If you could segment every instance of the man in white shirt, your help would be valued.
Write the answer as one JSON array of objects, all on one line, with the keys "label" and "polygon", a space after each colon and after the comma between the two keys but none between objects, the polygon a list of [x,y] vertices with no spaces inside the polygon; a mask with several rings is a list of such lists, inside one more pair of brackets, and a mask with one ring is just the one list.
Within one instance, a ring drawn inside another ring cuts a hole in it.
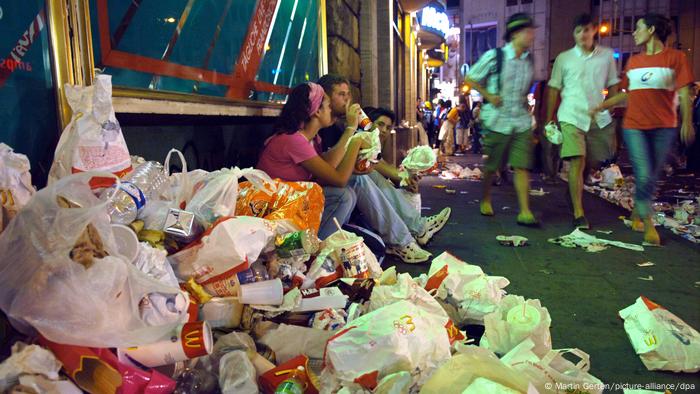
[{"label": "man in white shirt", "polygon": [[590,109],[595,108],[604,100],[605,89],[610,97],[616,94],[619,80],[612,49],[596,45],[595,38],[597,30],[589,14],[582,14],[575,19],[573,35],[575,39],[576,46],[557,55],[548,85],[549,91],[546,123],[552,122],[558,97],[561,93],[561,103],[557,112],[557,116],[563,136],[561,158],[571,161],[568,179],[570,197],[572,202],[575,228],[589,230],[590,226],[585,216],[582,201],[583,182],[586,165],[590,168],[595,168],[614,155],[615,145],[615,126],[609,111],[599,112],[594,118],[589,115]]}]

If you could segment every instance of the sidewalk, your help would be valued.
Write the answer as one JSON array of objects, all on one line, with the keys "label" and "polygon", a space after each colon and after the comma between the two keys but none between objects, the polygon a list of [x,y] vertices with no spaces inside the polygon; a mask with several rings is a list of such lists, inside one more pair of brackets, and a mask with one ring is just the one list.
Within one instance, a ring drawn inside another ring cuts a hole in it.
[{"label": "sidewalk", "polygon": [[[504,276],[512,282],[506,289],[509,293],[540,299],[552,316],[551,339],[555,348],[580,348],[591,355],[591,373],[605,383],[634,384],[656,383],[663,384],[692,383],[700,392],[700,374],[680,374],[648,371],[634,352],[617,312],[634,303],[637,297],[644,295],[665,307],[696,329],[700,329],[700,288],[694,284],[700,280],[700,247],[664,229],[660,230],[663,244],[662,248],[646,248],[644,252],[636,252],[612,247],[599,253],[589,253],[581,249],[570,249],[549,243],[547,239],[571,233],[571,220],[566,183],[550,186],[534,181],[531,189],[542,188],[549,193],[542,197],[531,196],[532,209],[543,222],[542,228],[532,229],[516,225],[517,204],[514,190],[510,182],[494,189],[493,203],[496,217],[480,217],[477,199],[481,197],[481,183],[465,180],[443,180],[436,176],[427,176],[420,182],[425,216],[437,213],[445,206],[452,206],[452,216],[444,230],[435,237],[428,248],[435,256],[445,250],[468,262],[482,267],[487,274]],[[593,230],[588,232],[601,238],[640,244],[643,236],[628,229],[618,217],[629,212],[588,193],[584,193],[584,206]],[[518,248],[501,246],[494,237],[501,235],[521,235],[529,238],[529,246]],[[396,264],[398,270],[416,275],[427,271],[430,264],[406,265],[389,256],[384,266]],[[463,157],[451,157],[450,161],[471,167],[480,160],[480,156],[470,155]],[[449,194],[433,185],[443,185],[457,190],[456,194]],[[651,260],[656,266],[640,268],[636,264]],[[611,235],[596,233],[596,230],[613,230]],[[653,282],[637,279],[653,275]]]}]

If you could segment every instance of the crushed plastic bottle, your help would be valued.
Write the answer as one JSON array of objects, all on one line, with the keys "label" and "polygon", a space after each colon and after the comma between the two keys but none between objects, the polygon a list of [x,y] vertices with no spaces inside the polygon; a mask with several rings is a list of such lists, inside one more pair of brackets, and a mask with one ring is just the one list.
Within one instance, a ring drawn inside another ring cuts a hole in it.
[{"label": "crushed plastic bottle", "polygon": [[281,382],[277,387],[274,393],[277,394],[304,394],[304,384],[303,377],[305,373],[305,369],[303,366],[299,366],[292,374],[289,378]]},{"label": "crushed plastic bottle", "polygon": [[110,215],[112,223],[122,224],[127,225],[135,220],[138,216],[139,211],[146,205],[149,200],[154,200],[158,199],[167,183],[167,178],[164,173],[162,165],[154,161],[147,161],[138,166],[124,178],[119,189],[115,192],[113,187],[107,189],[101,194],[101,199],[108,200],[113,193],[114,196],[108,205],[108,211]]}]

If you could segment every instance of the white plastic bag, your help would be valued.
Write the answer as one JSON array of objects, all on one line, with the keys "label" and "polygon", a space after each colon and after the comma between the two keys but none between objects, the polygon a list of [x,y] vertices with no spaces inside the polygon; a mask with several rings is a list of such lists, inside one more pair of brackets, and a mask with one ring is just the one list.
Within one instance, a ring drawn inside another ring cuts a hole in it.
[{"label": "white plastic bag", "polygon": [[[276,235],[276,226],[274,222],[255,217],[240,216],[230,218],[220,221],[206,232],[199,241],[173,255],[167,257],[174,266],[179,278],[186,280],[193,277],[201,284],[207,284],[211,279],[220,282],[224,282],[241,270],[249,268],[246,265],[255,262],[263,251],[271,250],[274,246],[274,239]],[[235,295],[225,291],[215,291],[216,295],[221,296]]]},{"label": "white plastic bag", "polygon": [[12,347],[12,355],[0,364],[0,392],[4,393],[11,387],[19,382],[19,377],[26,374],[41,374],[52,380],[58,380],[61,364],[51,352],[37,345],[28,345],[22,342],[17,342]]},{"label": "white plastic bag", "polygon": [[436,153],[431,147],[426,144],[412,148],[407,153],[406,157],[402,160],[401,169],[399,173],[401,180],[400,186],[407,186],[409,177],[413,174],[417,174],[429,170],[435,166],[437,159]]},{"label": "white plastic bag", "polygon": [[[146,276],[119,255],[106,209],[106,203],[94,196],[88,185],[89,180],[95,176],[115,179],[109,173],[89,173],[68,176],[37,192],[0,236],[0,306],[22,332],[31,333],[30,325],[52,342],[93,347],[128,347],[155,342],[169,335],[187,316],[186,310],[181,311],[176,321],[151,327],[142,319],[140,309],[145,298],[152,294],[188,297],[177,288],[166,286]],[[78,263],[69,256],[89,225],[100,239],[108,256],[101,258],[95,256],[90,266]],[[56,200],[59,195],[82,208],[61,208]]]},{"label": "white plastic bag", "polygon": [[[421,390],[420,394],[438,394],[470,392],[466,389],[473,390],[484,385],[483,379],[519,393],[526,393],[528,388],[528,380],[525,375],[502,362],[494,353],[486,349],[469,345],[445,363],[426,381]],[[487,390],[471,391],[477,393],[502,393],[498,391],[493,391],[492,386]]]},{"label": "white plastic bag", "polygon": [[387,286],[375,286],[371,295],[368,310],[370,312],[403,300],[408,301],[425,310],[433,314],[447,318],[447,314],[437,301],[423,288],[416,283],[407,272],[397,275],[397,283]]},{"label": "white plastic bag", "polygon": [[[479,324],[483,322],[484,316],[495,311],[505,293],[504,289],[510,282],[504,277],[486,275],[480,267],[465,262],[448,253],[444,252],[433,260],[429,272],[431,278],[435,275],[444,276],[441,282],[437,282],[437,298],[457,325],[472,324]],[[429,278],[428,283],[432,284]]]},{"label": "white plastic bag", "polygon": [[642,296],[638,298],[634,304],[620,311],[619,315],[624,321],[624,328],[635,350],[648,370],[664,370],[693,373],[700,371],[700,333],[672,313],[661,306]]},{"label": "white plastic bag", "polygon": [[[30,165],[28,158],[25,155],[13,152],[13,149],[4,143],[0,143],[0,204],[14,215],[21,208],[26,205],[30,198],[36,191],[31,182]],[[0,232],[2,227],[0,225]]]},{"label": "white plastic bag", "polygon": [[244,177],[259,189],[271,193],[277,191],[272,189],[275,184],[265,172],[251,168],[241,169],[235,167],[229,169],[225,168],[208,174],[199,184],[195,186],[196,191],[186,206],[186,210],[192,212],[205,228],[212,224],[217,218],[235,215],[236,203],[238,195],[238,179]]},{"label": "white plastic bag", "polygon": [[[598,394],[603,392],[604,386],[600,380],[589,373],[590,365],[590,356],[579,349],[563,349],[550,351],[544,357],[540,357],[533,352],[534,344],[530,339],[526,339],[507,354],[501,358],[501,361],[527,376],[528,380],[541,394],[548,393],[567,393],[572,392]],[[562,356],[566,354],[571,354],[581,359],[575,364]]]},{"label": "white plastic bag", "polygon": [[222,394],[258,394],[259,390],[256,378],[256,372],[255,368],[245,352],[240,350],[234,350],[224,355],[219,362],[219,385]]},{"label": "white plastic bag", "polygon": [[536,299],[526,300],[521,296],[513,295],[507,295],[503,299],[495,312],[489,314],[484,317],[485,332],[479,345],[491,350],[498,354],[506,354],[525,339],[529,338],[535,345],[533,351],[542,356],[552,349],[550,329],[551,318],[547,309],[541,306],[540,301]]},{"label": "white plastic bag", "polygon": [[327,341],[335,335],[338,331],[332,331],[299,326],[293,325],[281,324],[276,328],[269,331],[260,339],[260,343],[269,347],[276,354],[276,360],[278,365],[286,362],[301,354],[305,355],[311,359],[322,360]]},{"label": "white plastic bag", "polygon": [[[55,151],[54,160],[49,173],[48,184],[76,172],[95,171],[107,171],[120,177],[131,171],[131,158],[112,106],[112,89],[111,76],[102,74],[95,78],[94,85],[88,86],[77,86],[65,85],[65,94],[72,111],[72,119],[61,135]],[[90,182],[93,188],[107,187],[113,183],[112,177],[95,178]]]},{"label": "white plastic bag", "polygon": [[[395,372],[404,371],[412,373],[415,382],[420,384],[431,375],[434,370],[451,357],[448,336],[444,328],[448,320],[445,316],[438,316],[408,301],[399,301],[364,315],[354,320],[343,330],[327,342],[324,359],[326,366],[323,375],[334,377],[328,381],[333,384],[335,380],[348,387],[375,387],[380,379]],[[322,384],[326,386],[326,380],[322,378]]]}]

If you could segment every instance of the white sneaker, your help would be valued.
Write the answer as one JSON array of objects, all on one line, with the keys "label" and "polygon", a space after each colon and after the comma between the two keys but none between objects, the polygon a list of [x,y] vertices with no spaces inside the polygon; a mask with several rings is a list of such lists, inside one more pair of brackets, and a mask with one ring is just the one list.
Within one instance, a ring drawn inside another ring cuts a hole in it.
[{"label": "white sneaker", "polygon": [[420,263],[427,261],[432,255],[431,253],[423,249],[415,242],[412,242],[407,245],[402,247],[396,246],[388,246],[386,250],[386,254],[391,254],[397,256],[405,263],[411,264]]},{"label": "white sneaker", "polygon": [[448,207],[443,209],[440,213],[426,218],[426,229],[424,233],[416,237],[418,244],[422,246],[426,245],[436,233],[440,231],[445,225],[448,221],[451,214],[451,208]]}]

